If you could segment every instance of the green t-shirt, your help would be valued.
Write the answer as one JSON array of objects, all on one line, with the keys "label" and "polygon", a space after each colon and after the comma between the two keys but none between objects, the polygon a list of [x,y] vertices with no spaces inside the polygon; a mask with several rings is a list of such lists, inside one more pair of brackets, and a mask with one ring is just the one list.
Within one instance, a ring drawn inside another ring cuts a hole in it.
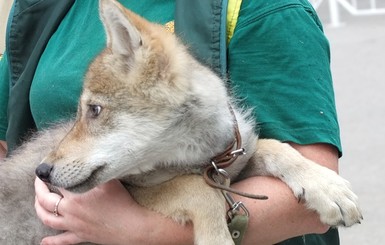
[{"label": "green t-shirt", "polygon": [[[306,144],[323,142],[334,145],[341,151],[332,84],[329,66],[329,45],[323,34],[321,26],[314,11],[306,0],[277,0],[273,1],[253,0],[243,0],[234,34],[228,45],[228,69],[231,87],[244,104],[255,109],[255,114],[258,118],[260,137],[274,138],[284,141],[291,141],[301,144]],[[64,120],[75,115],[84,75],[89,64],[105,45],[105,36],[98,14],[98,1],[76,1],[73,5],[46,46],[38,64],[30,92],[30,100],[32,115],[39,130],[57,122]],[[157,0],[138,1],[122,0],[123,4],[148,19],[163,24],[174,19],[174,0],[161,1]],[[7,73],[6,56],[0,63],[0,139],[5,139],[7,125],[8,71]],[[337,230],[332,230],[324,235],[306,235],[281,243],[287,245],[295,244],[334,245],[339,244]]]},{"label": "green t-shirt", "polygon": [[261,137],[267,137],[304,144],[317,143],[331,143],[340,149],[339,128],[336,116],[332,79],[330,74],[329,45],[322,31],[321,25],[313,9],[307,1],[289,0],[261,1],[244,0],[234,35],[229,44],[228,63],[230,76],[237,95],[244,99],[245,103],[254,107],[259,122]]},{"label": "green t-shirt", "polygon": [[9,85],[8,82],[9,72],[7,64],[8,61],[6,53],[0,60],[0,140],[5,140],[5,136],[8,124],[7,116],[8,98]]},{"label": "green t-shirt", "polygon": [[[64,120],[72,116],[76,113],[78,99],[81,92],[83,77],[88,66],[96,55],[105,47],[105,37],[104,30],[98,15],[98,1],[76,1],[60,25],[58,29],[51,38],[39,62],[31,88],[30,93],[30,99],[32,114],[38,129],[42,129],[59,120]],[[139,13],[151,21],[162,23],[167,23],[173,19],[173,13],[174,5],[173,1],[159,1],[155,0],[147,1],[133,1],[126,0],[122,1],[128,8]]]}]

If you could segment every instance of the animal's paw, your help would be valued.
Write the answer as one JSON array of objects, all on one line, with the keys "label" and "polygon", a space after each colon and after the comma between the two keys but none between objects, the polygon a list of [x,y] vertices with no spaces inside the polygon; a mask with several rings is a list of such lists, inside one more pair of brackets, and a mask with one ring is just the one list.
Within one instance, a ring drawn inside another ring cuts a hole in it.
[{"label": "animal's paw", "polygon": [[302,183],[302,188],[298,187],[297,190],[293,189],[297,197],[305,201],[307,207],[318,212],[320,216],[321,221],[326,224],[332,226],[344,226],[348,227],[360,222],[363,218],[359,207],[358,206],[358,198],[351,189],[349,182],[344,179],[329,169],[322,169],[321,173],[318,171],[317,175],[306,177]]}]

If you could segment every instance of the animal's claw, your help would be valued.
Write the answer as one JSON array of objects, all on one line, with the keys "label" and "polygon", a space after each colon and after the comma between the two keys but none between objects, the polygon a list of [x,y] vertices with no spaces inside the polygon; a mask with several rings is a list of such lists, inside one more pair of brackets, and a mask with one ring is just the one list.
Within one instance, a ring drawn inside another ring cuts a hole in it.
[{"label": "animal's claw", "polygon": [[[330,173],[326,173],[318,175],[317,179],[310,179],[302,184],[303,193],[298,194],[297,197],[299,200],[304,199],[308,207],[318,212],[320,216],[320,220],[324,223],[333,227],[338,226],[342,226],[349,227],[355,224],[360,224],[363,217],[360,209],[358,206],[358,198],[352,191],[348,182],[344,179],[336,174],[331,176]],[[313,183],[319,183],[316,185]]]}]

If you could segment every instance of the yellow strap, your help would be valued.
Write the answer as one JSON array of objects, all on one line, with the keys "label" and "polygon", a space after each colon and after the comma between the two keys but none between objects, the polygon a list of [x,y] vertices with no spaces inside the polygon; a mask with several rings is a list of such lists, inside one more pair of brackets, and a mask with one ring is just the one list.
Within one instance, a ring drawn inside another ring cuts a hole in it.
[{"label": "yellow strap", "polygon": [[172,21],[170,21],[165,24],[165,27],[168,32],[173,33],[175,32],[175,27],[174,20]]},{"label": "yellow strap", "polygon": [[235,27],[237,22],[242,0],[228,0],[227,20],[227,42],[228,44],[233,35]]},{"label": "yellow strap", "polygon": [[[227,44],[228,44],[232,37],[235,29],[238,18],[239,13],[242,1],[243,0],[228,0],[227,20]],[[174,33],[174,21],[171,21],[165,24],[166,30],[172,33]]]}]

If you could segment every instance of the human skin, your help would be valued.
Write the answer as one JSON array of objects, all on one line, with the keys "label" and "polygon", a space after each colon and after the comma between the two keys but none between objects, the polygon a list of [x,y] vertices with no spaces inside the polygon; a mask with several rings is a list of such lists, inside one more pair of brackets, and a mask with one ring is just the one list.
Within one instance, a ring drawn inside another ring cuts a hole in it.
[{"label": "human skin", "polygon": [[6,156],[7,150],[7,145],[5,141],[1,141],[0,139],[0,161]]},{"label": "human skin", "polygon": [[[67,191],[61,190],[64,197],[60,203],[59,210],[60,217],[53,216],[52,211],[60,196],[50,192],[44,183],[37,179],[35,183],[36,197],[35,207],[38,215],[45,225],[65,232],[57,236],[47,237],[42,240],[42,245],[53,245],[76,244],[82,242],[95,242],[105,244],[144,244],[148,245],[155,244],[159,245],[164,244],[193,244],[193,232],[191,224],[183,226],[170,219],[164,217],[137,204],[118,181],[111,181],[96,188],[84,194],[74,194]],[[320,222],[318,214],[305,208],[294,196],[291,190],[281,181],[276,178],[257,176],[233,184],[233,188],[246,192],[266,195],[270,198],[264,201],[249,199],[236,196],[236,200],[241,200],[246,206],[250,213],[249,227],[244,240],[244,244],[253,244],[270,245],[289,238],[308,233],[324,233],[330,228]],[[338,170],[338,151],[332,146],[325,144],[299,145],[292,143],[290,144],[307,158],[336,171]]]}]

